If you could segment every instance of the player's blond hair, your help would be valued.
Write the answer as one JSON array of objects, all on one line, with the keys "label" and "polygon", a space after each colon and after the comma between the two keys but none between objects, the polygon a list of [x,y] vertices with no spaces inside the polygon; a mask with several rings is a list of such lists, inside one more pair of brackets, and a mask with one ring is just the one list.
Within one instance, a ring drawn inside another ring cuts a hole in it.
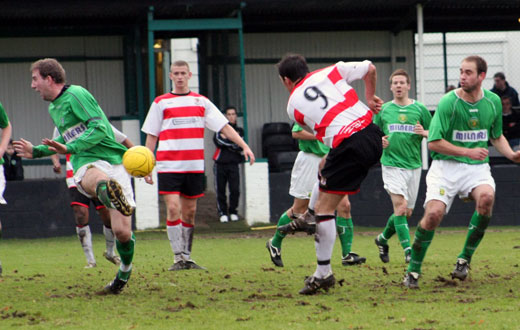
[{"label": "player's blond hair", "polygon": [[172,71],[173,67],[176,66],[178,67],[185,66],[189,69],[187,70],[190,71],[189,63],[183,60],[176,60],[171,64],[170,71]]}]

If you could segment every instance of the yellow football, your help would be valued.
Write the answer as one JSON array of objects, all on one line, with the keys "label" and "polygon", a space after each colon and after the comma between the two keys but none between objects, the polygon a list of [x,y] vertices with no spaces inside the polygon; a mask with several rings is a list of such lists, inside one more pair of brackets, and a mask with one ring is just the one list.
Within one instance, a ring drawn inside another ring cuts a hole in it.
[{"label": "yellow football", "polygon": [[126,151],[123,156],[123,165],[128,173],[132,176],[137,177],[145,177],[151,173],[155,165],[155,158],[153,153],[147,147],[141,146],[134,146]]}]

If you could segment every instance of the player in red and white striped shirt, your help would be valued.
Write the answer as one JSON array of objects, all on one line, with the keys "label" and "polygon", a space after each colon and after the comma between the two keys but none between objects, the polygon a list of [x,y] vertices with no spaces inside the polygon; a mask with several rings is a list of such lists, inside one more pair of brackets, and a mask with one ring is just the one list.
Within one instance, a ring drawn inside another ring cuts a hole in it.
[{"label": "player in red and white striped shirt", "polygon": [[[174,263],[168,270],[201,269],[191,258],[191,250],[197,199],[203,196],[204,154],[204,129],[208,128],[213,131],[222,133],[230,140],[243,149],[245,159],[253,163],[255,158],[250,148],[230,125],[225,117],[215,105],[207,98],[189,90],[188,81],[192,77],[187,61],[176,61],[171,65],[170,78],[175,86],[173,92],[159,96],[155,99],[150,108],[142,128],[143,132],[147,134],[146,145],[153,153],[157,145],[156,158],[156,166],[158,174],[159,193],[163,195],[167,211],[167,231],[174,257]],[[145,182],[152,183],[152,179],[148,175]]]},{"label": "player in red and white striped shirt", "polygon": [[[317,139],[332,148],[326,158],[325,164],[321,171],[317,201],[312,199],[309,207],[315,209],[316,229],[316,242],[317,268],[314,274],[305,280],[305,285],[299,294],[315,294],[319,289],[327,290],[335,285],[335,279],[331,269],[330,260],[336,235],[336,228],[334,211],[345,194],[353,194],[359,191],[360,185],[371,166],[379,162],[382,152],[382,131],[372,123],[373,114],[379,112],[383,101],[375,95],[376,79],[376,68],[370,61],[358,62],[339,62],[334,65],[310,73],[305,58],[300,55],[291,54],[284,57],[278,64],[278,72],[283,84],[290,93],[287,109],[289,117],[297,122],[305,129],[313,133]],[[368,106],[362,103],[349,83],[363,78],[365,85],[365,95]],[[290,228],[294,230],[307,229],[308,225],[301,218],[277,229],[283,231]],[[313,190],[313,196],[317,195]]]}]

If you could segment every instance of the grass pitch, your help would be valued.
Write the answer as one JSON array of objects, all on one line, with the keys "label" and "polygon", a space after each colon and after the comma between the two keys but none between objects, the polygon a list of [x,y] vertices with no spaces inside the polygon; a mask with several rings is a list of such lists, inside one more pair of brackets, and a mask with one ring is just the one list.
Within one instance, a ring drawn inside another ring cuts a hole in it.
[{"label": "grass pitch", "polygon": [[284,268],[274,268],[264,244],[273,231],[219,234],[196,234],[192,257],[200,264],[208,268],[208,272],[195,270],[172,272],[167,271],[173,258],[165,232],[138,232],[133,274],[128,286],[120,296],[99,296],[95,294],[112,279],[117,268],[103,259],[104,241],[101,235],[94,235],[94,245],[98,268],[84,269],[85,259],[76,237],[30,240],[0,240],[0,257],[4,270],[0,283],[0,329],[20,328],[33,329],[233,329],[455,329],[479,328],[486,329],[518,329],[520,325],[519,229],[494,227],[489,229],[474,257],[469,277],[465,282],[453,281],[449,276],[465,238],[465,230],[438,230],[426,257],[419,290],[407,290],[400,285],[405,269],[403,252],[395,237],[390,242],[390,264],[381,264],[373,239],[376,233],[374,229],[357,228],[353,250],[368,259],[365,265],[345,267],[340,264],[340,247],[337,241],[332,261],[336,279],[342,283],[327,293],[310,296],[299,296],[304,277],[313,273],[315,268],[315,255],[312,237],[296,235],[285,238],[283,249]]}]

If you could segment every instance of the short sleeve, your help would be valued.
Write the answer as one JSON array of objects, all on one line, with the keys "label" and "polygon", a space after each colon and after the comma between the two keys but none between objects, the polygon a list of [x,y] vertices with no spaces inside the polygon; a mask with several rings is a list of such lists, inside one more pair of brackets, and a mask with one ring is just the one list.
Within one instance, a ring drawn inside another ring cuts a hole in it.
[{"label": "short sleeve", "polygon": [[155,136],[159,136],[161,130],[162,116],[162,112],[159,105],[154,101],[151,105],[145,120],[141,129],[142,132]]},{"label": "short sleeve", "polygon": [[209,129],[215,132],[219,132],[228,122],[227,118],[221,112],[210,100],[205,98],[205,126]]},{"label": "short sleeve", "polygon": [[350,84],[354,81],[362,79],[367,74],[371,61],[366,60],[362,62],[338,62],[336,65],[341,76]]}]

